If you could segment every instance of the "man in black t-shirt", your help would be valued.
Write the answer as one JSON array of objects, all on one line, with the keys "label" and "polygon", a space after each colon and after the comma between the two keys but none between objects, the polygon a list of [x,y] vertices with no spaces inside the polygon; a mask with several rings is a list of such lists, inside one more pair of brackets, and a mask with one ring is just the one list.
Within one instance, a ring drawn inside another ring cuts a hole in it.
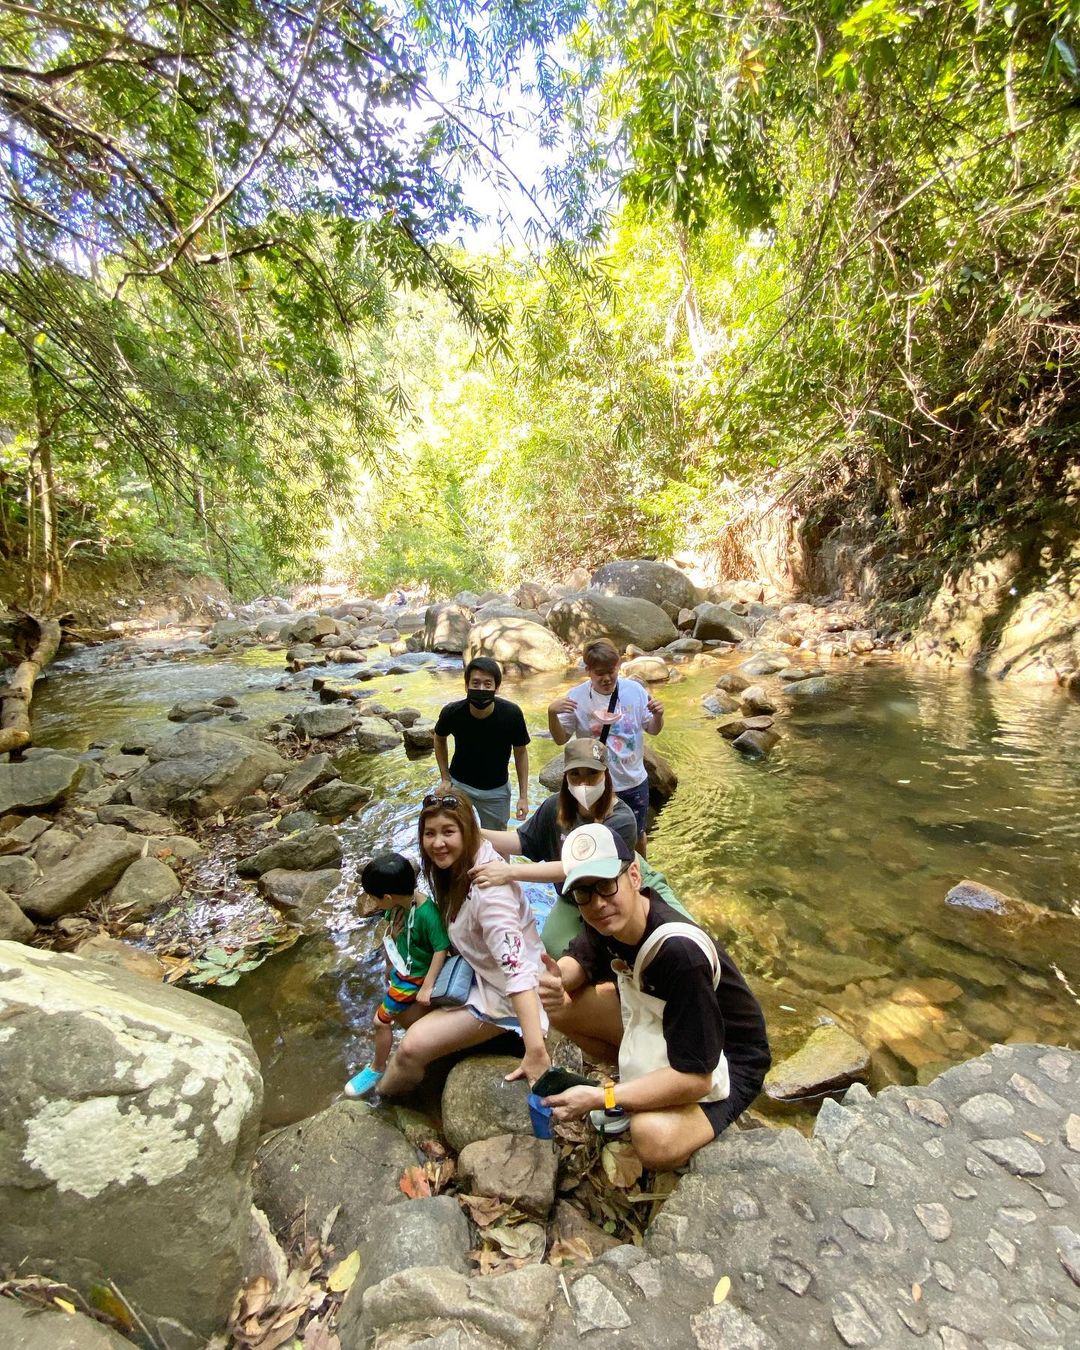
[{"label": "man in black t-shirt", "polygon": [[[545,1099],[559,1119],[574,1119],[618,1106],[630,1116],[630,1137],[644,1165],[655,1170],[680,1166],[742,1113],[759,1093],[771,1060],[762,1010],[728,954],[651,890],[642,890],[639,865],[623,839],[601,824],[581,826],[567,835],[561,858],[568,872],[562,895],[580,907],[586,924],[557,963],[545,955],[539,992],[552,1024],[597,1059],[610,1061],[618,1053],[621,1081],[604,1087],[579,1086]],[[681,924],[684,931],[653,940],[658,929],[665,924]]]},{"label": "man in black t-shirt", "polygon": [[[434,731],[434,748],[441,779],[439,791],[448,792],[454,787],[465,790],[476,809],[483,829],[505,830],[510,814],[511,793],[507,768],[512,750],[519,792],[514,817],[523,821],[528,813],[528,746],[530,739],[521,710],[516,704],[496,696],[503,677],[499,664],[491,658],[476,657],[465,668],[466,698],[447,704],[441,711]],[[454,737],[453,759],[448,761],[448,737]]]}]

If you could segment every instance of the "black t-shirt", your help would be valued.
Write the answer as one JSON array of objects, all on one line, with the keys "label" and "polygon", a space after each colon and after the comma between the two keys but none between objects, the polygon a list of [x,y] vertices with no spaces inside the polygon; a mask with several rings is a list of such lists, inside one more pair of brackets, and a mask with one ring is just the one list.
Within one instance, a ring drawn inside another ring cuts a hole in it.
[{"label": "black t-shirt", "polygon": [[[558,819],[559,794],[556,792],[544,800],[528,820],[516,827],[522,854],[531,861],[538,862],[560,861],[563,841],[569,831],[561,828]],[[603,823],[622,836],[630,850],[636,849],[638,829],[633,812],[616,796],[612,812]],[[590,822],[578,813],[571,828]],[[562,883],[555,883],[557,892],[562,894]]]},{"label": "black t-shirt", "polygon": [[[723,1051],[733,1072],[743,1069],[762,1075],[771,1062],[763,1011],[730,956],[714,941],[722,973],[716,990],[712,985],[712,971],[706,955],[692,940],[674,937],[664,942],[648,965],[642,980],[643,991],[664,1001],[663,1029],[670,1067],[685,1073],[713,1073]],[[566,950],[584,969],[590,985],[616,979],[610,961],[619,957],[631,968],[648,936],[662,924],[688,921],[650,889],[644,889],[650,905],[644,933],[639,943],[630,946],[602,935],[587,924]]]},{"label": "black t-shirt", "polygon": [[454,737],[454,753],[450,763],[450,775],[462,784],[482,790],[501,788],[508,781],[508,764],[512,748],[528,745],[530,739],[522,712],[516,704],[496,696],[491,715],[481,718],[473,717],[466,698],[443,706],[436,724],[435,734],[445,738]]}]

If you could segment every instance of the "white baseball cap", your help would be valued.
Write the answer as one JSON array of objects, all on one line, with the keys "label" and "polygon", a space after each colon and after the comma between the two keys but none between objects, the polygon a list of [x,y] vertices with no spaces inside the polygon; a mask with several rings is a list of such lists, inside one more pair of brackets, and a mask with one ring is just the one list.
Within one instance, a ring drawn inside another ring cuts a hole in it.
[{"label": "white baseball cap", "polygon": [[625,864],[634,861],[634,856],[622,837],[602,823],[591,823],[576,828],[567,835],[562,848],[561,860],[566,870],[565,890],[586,879],[614,878],[619,875]]}]

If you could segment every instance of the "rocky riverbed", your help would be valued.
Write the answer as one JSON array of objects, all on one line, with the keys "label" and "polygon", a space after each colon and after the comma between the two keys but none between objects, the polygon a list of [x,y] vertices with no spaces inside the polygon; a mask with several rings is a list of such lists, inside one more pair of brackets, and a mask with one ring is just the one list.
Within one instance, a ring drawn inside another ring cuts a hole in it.
[{"label": "rocky riverbed", "polygon": [[[749,788],[812,742],[842,735],[853,717],[859,672],[887,661],[896,635],[868,632],[842,607],[771,607],[743,587],[699,597],[650,565],[595,578],[597,589],[556,594],[525,586],[514,596],[464,596],[420,610],[356,600],[306,614],[274,601],[212,626],[200,640],[168,634],[76,657],[84,679],[131,679],[156,666],[175,680],[166,719],[112,721],[105,741],[40,747],[0,770],[0,940],[37,950],[72,953],[94,987],[132,978],[124,999],[143,1003],[136,986],[183,985],[234,1001],[253,1027],[268,1093],[252,1092],[242,1127],[306,1116],[344,1080],[346,1064],[318,1049],[345,1017],[366,1028],[374,983],[353,1002],[322,974],[297,981],[311,955],[356,928],[355,868],[365,848],[397,841],[402,790],[380,765],[429,766],[434,706],[452,696],[461,655],[484,651],[551,692],[574,679],[572,644],[599,630],[615,635],[629,653],[623,672],[664,691],[677,763],[683,735],[708,736]],[[376,1142],[357,1156],[384,1159],[379,1204],[393,1204],[402,1247],[433,1242],[426,1264],[450,1270],[430,1287],[452,1308],[489,1299],[479,1280],[514,1279],[535,1303],[555,1269],[570,1324],[551,1297],[522,1325],[476,1323],[469,1344],[538,1343],[590,1329],[600,1338],[644,1316],[608,1270],[622,1270],[662,1232],[663,1203],[674,1180],[641,1178],[616,1152],[605,1159],[584,1139],[564,1138],[553,1168],[534,1157],[522,1104],[499,1099],[477,1126],[454,1123],[455,1100],[482,1098],[491,1074],[462,1092],[428,1096],[419,1115],[371,1113],[343,1103],[305,1121],[293,1146],[275,1133],[259,1152],[255,1190],[293,1264],[290,1276],[261,1219],[250,1229],[263,1266],[239,1277],[223,1262],[228,1294],[194,1285],[202,1313],[139,1302],[155,1316],[205,1330],[229,1301],[237,1344],[261,1344],[293,1298],[299,1330],[338,1323],[342,1344],[414,1344],[379,1312],[365,1322],[367,1292],[403,1276],[361,1230],[294,1222],[314,1204],[270,1159],[287,1156],[313,1176],[325,1166],[322,1119],[335,1150],[357,1129]],[[849,1084],[925,1083],[990,1040],[1066,1040],[1075,1021],[1076,920],[1067,907],[1026,900],[959,872],[939,887],[932,921],[912,927],[877,905],[841,917],[826,904],[773,907],[765,893],[735,885],[732,849],[702,847],[703,801],[693,775],[682,787],[662,754],[649,765],[655,807],[665,805],[656,851],[695,910],[733,949],[763,996],[779,1058],[761,1106],[768,1112],[792,1110],[804,1131],[823,1100],[818,1131]],[[759,1323],[752,1331],[703,1305],[685,1328],[686,1344],[799,1344],[733,1292],[729,1308]],[[70,1094],[45,1084],[20,1098],[11,1128],[25,1129],[43,1104],[66,1142],[92,1146],[94,1131]],[[62,1256],[68,1219],[55,1219],[34,1273],[84,1291],[101,1283]],[[206,654],[236,670],[280,663],[255,693],[206,691]],[[364,1273],[339,1315],[331,1271],[356,1249]],[[187,1112],[163,1132],[188,1160],[186,1122],[222,1137],[214,1121]],[[668,1255],[700,1281],[715,1239]],[[819,833],[834,863],[849,851],[845,824],[823,821]],[[535,741],[542,785],[558,781],[554,748]],[[57,1006],[26,1003],[20,1017],[70,1015],[70,985]],[[219,1007],[214,1035],[246,1041],[243,1025]],[[924,808],[923,833],[973,829]],[[663,850],[688,829],[696,842],[673,868]],[[1003,987],[1031,1005],[1027,1020],[1009,1014],[999,997]],[[128,1102],[127,1069],[95,1101]],[[862,1303],[879,1341],[891,1345],[891,1321]],[[551,1185],[520,1205],[523,1182],[550,1173]],[[897,854],[891,885],[901,887],[918,864]],[[1009,826],[998,842],[983,823],[989,849],[1023,844]],[[329,1090],[304,1086],[320,1061],[329,1069]],[[430,1308],[432,1298],[405,1285],[404,1307]],[[144,1113],[151,1123],[170,1095],[162,1090]],[[0,1032],[0,1060],[9,1063],[15,1043]],[[279,1103],[284,1075],[302,1085]],[[18,1291],[41,1300],[45,1281]],[[467,1151],[494,1139],[479,1161]],[[0,1186],[24,1186],[9,1169]],[[600,586],[648,592],[606,595]],[[244,1176],[250,1155],[231,1160]],[[54,716],[46,688],[43,723]]]}]

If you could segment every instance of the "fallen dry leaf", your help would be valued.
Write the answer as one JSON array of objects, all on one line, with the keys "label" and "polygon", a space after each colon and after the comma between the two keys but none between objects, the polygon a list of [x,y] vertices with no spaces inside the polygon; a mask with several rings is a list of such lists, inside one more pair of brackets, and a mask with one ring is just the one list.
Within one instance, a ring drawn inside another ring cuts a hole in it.
[{"label": "fallen dry leaf", "polygon": [[587,1242],[582,1238],[567,1237],[555,1241],[552,1245],[548,1255],[548,1263],[555,1266],[586,1264],[593,1260],[593,1253]]},{"label": "fallen dry leaf", "polygon": [[618,1141],[604,1146],[601,1155],[601,1162],[604,1173],[611,1185],[621,1189],[627,1189],[639,1180],[643,1171],[643,1167],[632,1145],[627,1141]]},{"label": "fallen dry leaf", "polygon": [[303,1342],[303,1350],[342,1350],[338,1335],[317,1319],[309,1323],[305,1330]]},{"label": "fallen dry leaf", "polygon": [[458,1194],[457,1198],[477,1227],[483,1229],[507,1215],[512,1208],[509,1204],[491,1197]]},{"label": "fallen dry leaf", "polygon": [[328,1290],[335,1293],[346,1293],[357,1277],[360,1267],[360,1255],[358,1250],[354,1250],[331,1270],[327,1278],[326,1285]]},{"label": "fallen dry leaf", "polygon": [[718,1304],[723,1303],[729,1294],[731,1286],[731,1281],[729,1276],[725,1275],[720,1278],[715,1287],[713,1293],[713,1303]]},{"label": "fallen dry leaf", "polygon": [[424,1168],[420,1166],[413,1166],[406,1169],[399,1180],[399,1188],[410,1199],[430,1197],[432,1193],[430,1184]]},{"label": "fallen dry leaf", "polygon": [[64,1311],[70,1314],[75,1314],[77,1310],[74,1304],[58,1296],[54,1296],[53,1303]]},{"label": "fallen dry leaf", "polygon": [[917,1283],[912,1283],[911,1291],[913,1300],[917,1302],[921,1301],[923,1292],[921,1284]]}]

